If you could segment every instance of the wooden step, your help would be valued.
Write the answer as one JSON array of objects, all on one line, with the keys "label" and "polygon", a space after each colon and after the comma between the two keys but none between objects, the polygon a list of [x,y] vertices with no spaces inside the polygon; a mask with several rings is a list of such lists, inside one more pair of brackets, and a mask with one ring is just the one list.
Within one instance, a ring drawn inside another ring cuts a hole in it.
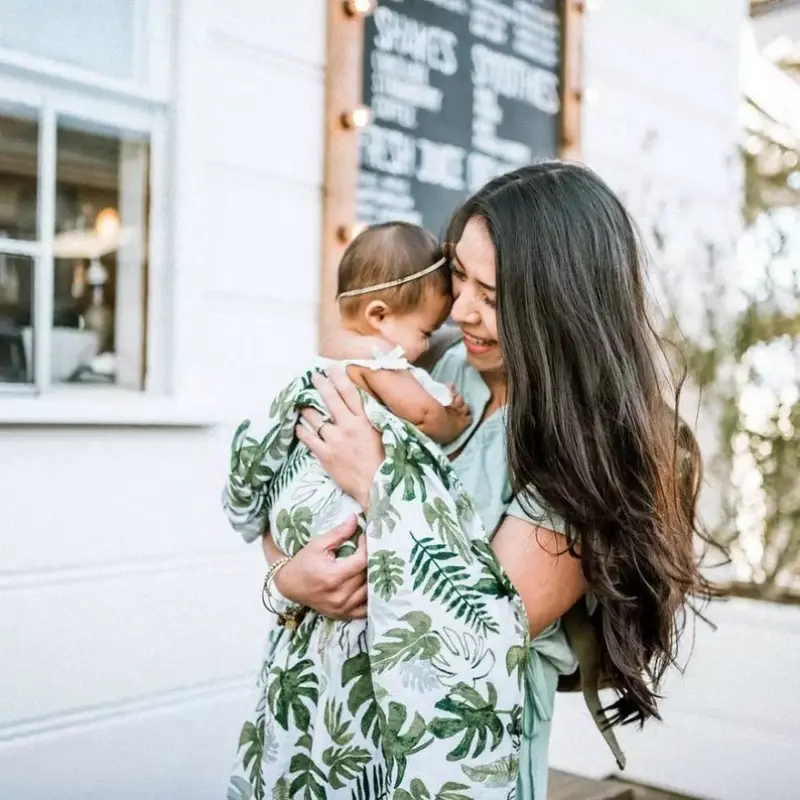
[{"label": "wooden step", "polygon": [[549,776],[548,800],[637,800],[632,789],[614,781],[594,780],[562,772],[551,770]]}]

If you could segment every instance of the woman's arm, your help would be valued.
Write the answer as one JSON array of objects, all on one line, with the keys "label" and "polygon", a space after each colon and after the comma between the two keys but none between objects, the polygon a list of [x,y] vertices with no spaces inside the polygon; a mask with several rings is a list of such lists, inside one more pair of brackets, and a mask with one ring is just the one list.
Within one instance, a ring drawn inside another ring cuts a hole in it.
[{"label": "woman's arm", "polygon": [[[334,619],[366,618],[366,601],[367,597],[366,574],[367,561],[365,544],[362,537],[355,552],[349,556],[337,558],[336,551],[343,544],[351,539],[357,530],[356,517],[352,517],[322,536],[315,537],[296,554],[275,576],[275,586],[282,595],[292,602],[312,609],[321,615]],[[268,531],[263,537],[262,544],[268,564],[274,563],[285,555],[275,544]]]},{"label": "woman's arm", "polygon": [[267,564],[269,566],[286,556],[276,545],[269,531],[266,531],[262,537],[262,546]]},{"label": "woman's arm", "polygon": [[499,561],[519,593],[527,612],[531,635],[536,636],[561,617],[575,604],[588,588],[580,560],[568,554],[566,538],[561,534],[531,524],[515,517],[507,516],[502,521],[492,541],[492,547]]}]

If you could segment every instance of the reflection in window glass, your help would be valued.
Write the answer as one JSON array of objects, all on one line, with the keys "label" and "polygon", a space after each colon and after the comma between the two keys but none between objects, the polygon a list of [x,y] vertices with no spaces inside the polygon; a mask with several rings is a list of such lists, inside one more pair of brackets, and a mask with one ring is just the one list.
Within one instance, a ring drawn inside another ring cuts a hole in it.
[{"label": "reflection in window glass", "polygon": [[18,107],[10,107],[0,104],[0,238],[34,241],[37,235],[37,179],[38,157],[38,123],[35,110],[27,111]]},{"label": "reflection in window glass", "polygon": [[0,0],[0,45],[32,55],[76,66],[114,78],[140,78],[137,60],[137,45],[143,44],[139,26],[143,8],[141,0]]},{"label": "reflection in window glass", "polygon": [[126,385],[141,385],[143,373],[144,288],[147,259],[147,238],[149,147],[145,137],[94,126],[83,121],[63,118],[59,121],[57,147],[56,217],[52,375],[54,381],[87,382],[120,382]]},{"label": "reflection in window glass", "polygon": [[0,250],[0,383],[29,383],[33,381],[32,336],[34,261],[31,257],[5,253]]}]

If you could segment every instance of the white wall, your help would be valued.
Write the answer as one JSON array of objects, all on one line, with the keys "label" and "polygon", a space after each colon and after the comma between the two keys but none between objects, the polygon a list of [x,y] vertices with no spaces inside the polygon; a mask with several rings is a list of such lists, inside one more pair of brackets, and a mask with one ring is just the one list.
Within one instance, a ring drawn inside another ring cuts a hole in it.
[{"label": "white wall", "polygon": [[[747,6],[738,0],[606,0],[588,16],[585,37],[585,79],[597,101],[584,107],[584,156],[625,198],[651,245],[656,269],[666,271],[690,330],[696,318],[708,243],[718,248],[722,274],[735,283],[734,251],[739,231],[740,176],[736,154],[739,126],[739,31]],[[663,705],[664,723],[648,725],[642,733],[624,729],[619,737],[628,757],[627,778],[717,800],[797,797],[797,764],[800,759],[800,610],[738,601],[712,609],[712,618],[720,627],[716,634],[701,623],[697,628],[696,649],[684,677],[670,675]],[[615,772],[614,763],[578,696],[558,697],[551,751],[552,766],[597,777]],[[698,422],[702,447],[707,455],[715,449],[716,430],[710,408],[706,407]],[[654,224],[666,240],[663,249],[655,248]],[[707,492],[706,513],[713,513],[714,488]]]},{"label": "white wall", "polygon": [[250,703],[264,636],[260,591],[263,561],[257,547],[246,548],[222,521],[219,501],[231,424],[243,410],[256,411],[314,350],[319,254],[323,121],[324,2],[262,3],[251,0],[184,0],[178,3],[174,224],[175,280],[179,291],[173,355],[176,383],[183,396],[212,397],[227,422],[209,429],[4,428],[0,434],[0,642],[0,798],[198,800],[223,797],[241,721]]}]

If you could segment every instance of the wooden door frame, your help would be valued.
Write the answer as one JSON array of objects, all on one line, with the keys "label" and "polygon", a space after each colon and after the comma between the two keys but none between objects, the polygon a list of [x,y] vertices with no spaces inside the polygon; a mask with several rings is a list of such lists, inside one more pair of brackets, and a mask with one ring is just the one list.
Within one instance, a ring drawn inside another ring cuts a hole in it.
[{"label": "wooden door frame", "polygon": [[[346,9],[347,3],[340,0],[329,0],[327,11],[324,172],[322,192],[322,241],[318,329],[319,346],[338,322],[338,312],[335,300],[338,263],[356,225],[356,199],[358,175],[358,129],[343,125],[343,117],[362,102],[364,19],[359,15],[350,15]],[[581,151],[581,104],[582,90],[581,67],[582,33],[585,4],[582,0],[561,0],[564,4],[562,36],[562,108],[560,118],[560,157],[569,160],[579,160]]]}]

